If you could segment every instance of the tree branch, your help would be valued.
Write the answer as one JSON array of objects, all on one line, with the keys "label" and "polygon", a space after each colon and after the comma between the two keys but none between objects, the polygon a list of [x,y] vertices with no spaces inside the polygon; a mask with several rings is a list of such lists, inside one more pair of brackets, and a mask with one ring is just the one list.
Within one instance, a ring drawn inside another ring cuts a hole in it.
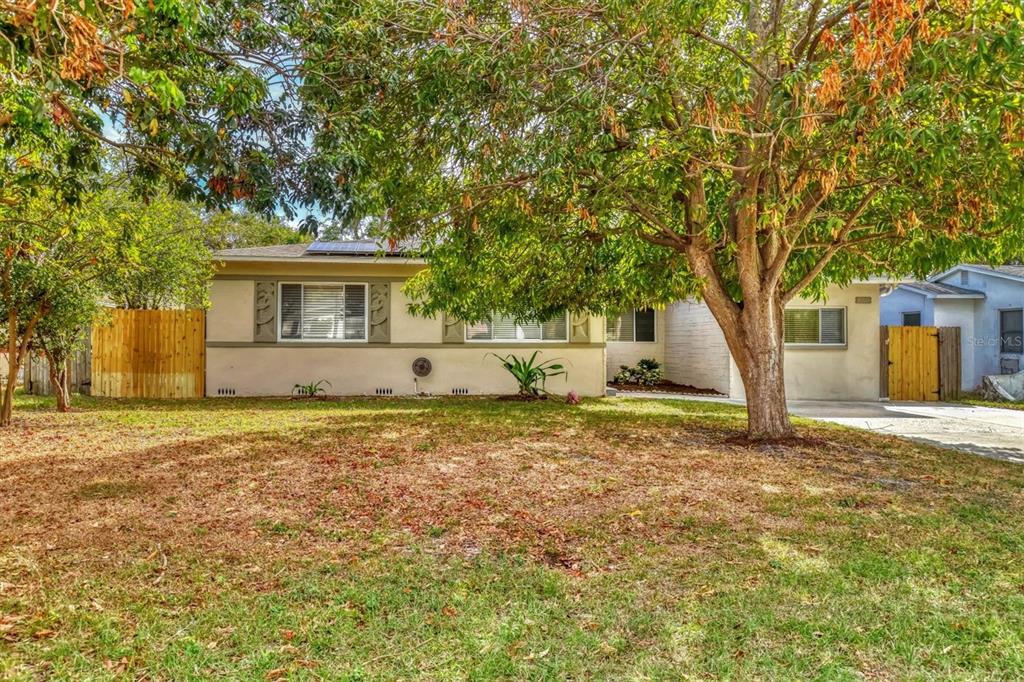
[{"label": "tree branch", "polygon": [[730,53],[746,67],[755,73],[764,81],[769,84],[774,84],[777,80],[769,75],[744,56],[737,48],[725,42],[708,35],[697,28],[684,29],[685,33],[718,47]]}]

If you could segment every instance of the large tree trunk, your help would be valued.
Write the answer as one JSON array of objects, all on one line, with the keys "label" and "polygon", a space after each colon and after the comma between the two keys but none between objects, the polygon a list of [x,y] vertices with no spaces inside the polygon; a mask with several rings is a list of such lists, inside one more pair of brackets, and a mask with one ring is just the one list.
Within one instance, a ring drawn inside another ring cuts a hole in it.
[{"label": "large tree trunk", "polygon": [[760,339],[766,346],[761,346],[757,338],[752,338],[755,347],[749,349],[747,359],[743,362],[737,360],[745,390],[748,413],[748,437],[753,440],[776,440],[791,437],[793,433],[786,402],[783,361],[783,352],[781,340],[761,335]]},{"label": "large tree trunk", "polygon": [[784,378],[783,304],[780,293],[765,292],[763,296],[747,298],[741,308],[727,296],[723,289],[705,288],[705,300],[720,326],[731,354],[738,368],[744,385],[748,414],[748,438],[752,440],[779,440],[792,437],[794,433],[787,408]]},{"label": "large tree trunk", "polygon": [[776,440],[791,437],[793,432],[786,403],[784,372],[783,306],[775,296],[766,296],[768,300],[756,301],[746,301],[740,315],[739,329],[722,328],[743,382],[748,412],[748,437],[753,440]]}]

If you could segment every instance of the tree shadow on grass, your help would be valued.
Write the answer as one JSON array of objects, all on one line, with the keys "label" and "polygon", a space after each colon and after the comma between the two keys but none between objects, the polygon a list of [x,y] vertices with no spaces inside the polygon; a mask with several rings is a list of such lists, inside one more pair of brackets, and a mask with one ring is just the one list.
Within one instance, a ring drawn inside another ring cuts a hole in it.
[{"label": "tree shadow on grass", "polygon": [[[855,499],[855,508],[883,508],[899,495],[902,504],[932,504],[936,495],[961,495],[976,488],[992,495],[991,482],[1003,479],[997,463],[944,453],[865,433],[823,428],[814,444],[739,446],[727,442],[743,417],[734,407],[711,403],[712,414],[701,413],[702,405],[630,401],[622,415],[614,402],[593,401],[579,408],[503,403],[356,400],[299,413],[296,420],[282,420],[278,405],[235,401],[233,411],[213,400],[192,405],[195,411],[217,406],[213,417],[230,432],[199,436],[173,424],[148,433],[146,424],[116,425],[120,414],[107,403],[95,412],[113,417],[107,425],[50,414],[14,443],[17,451],[0,462],[0,546],[14,547],[56,567],[175,552],[247,562],[335,558],[422,544],[438,553],[472,557],[484,550],[521,554],[570,571],[608,566],[650,550],[699,553],[702,533],[731,533],[737,539],[800,527],[803,501],[811,508]],[[61,424],[58,445],[50,450],[48,424]],[[229,431],[245,412],[256,411],[243,430]],[[100,445],[81,446],[98,430],[108,432]],[[185,405],[159,402],[183,415]],[[909,482],[895,489],[884,481]]]},{"label": "tree shadow on grass", "polygon": [[[140,426],[114,427],[111,451],[74,449],[75,442],[97,427],[93,422],[64,425],[59,453],[42,456],[33,443],[47,441],[42,427],[0,465],[0,544],[22,547],[36,555],[70,560],[174,549],[234,557],[338,556],[421,540],[442,553],[472,555],[484,549],[526,553],[548,563],[575,569],[590,550],[608,560],[643,542],[662,540],[697,518],[738,528],[754,522],[760,504],[755,481],[735,479],[731,471],[777,465],[758,454],[739,449],[717,450],[711,433],[682,425],[674,409],[633,417],[627,434],[620,419],[607,420],[583,410],[502,404],[496,420],[489,406],[475,400],[419,412],[410,408],[416,401],[358,401],[337,412],[317,410],[282,429],[264,428],[195,438],[174,428],[147,437]],[[268,428],[279,413],[271,407],[263,424]]]}]

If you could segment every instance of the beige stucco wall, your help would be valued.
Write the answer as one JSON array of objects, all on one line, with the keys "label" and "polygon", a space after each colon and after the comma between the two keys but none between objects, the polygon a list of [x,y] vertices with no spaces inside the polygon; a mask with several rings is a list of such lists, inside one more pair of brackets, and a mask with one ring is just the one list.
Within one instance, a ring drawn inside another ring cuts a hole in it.
[{"label": "beige stucco wall", "polygon": [[[515,382],[489,352],[522,356],[541,350],[540,359],[563,359],[569,375],[552,380],[547,389],[558,394],[574,390],[585,396],[603,396],[605,375],[604,318],[590,317],[590,344],[548,343],[442,343],[443,320],[413,316],[407,309],[409,300],[402,291],[404,280],[423,266],[397,263],[225,263],[212,283],[207,321],[207,394],[213,396],[227,392],[237,395],[269,396],[290,394],[294,385],[323,379],[332,383],[327,392],[340,395],[374,395],[378,389],[391,389],[394,395],[412,394],[417,390],[410,364],[418,357],[427,357],[434,366],[431,375],[419,381],[418,390],[436,394],[450,394],[453,389],[464,389],[470,394],[498,394],[515,392]],[[285,279],[328,278],[344,281],[390,281],[390,344],[281,342],[268,344],[253,344],[255,279],[269,277]]]},{"label": "beige stucco wall", "polygon": [[431,319],[410,315],[408,311],[409,299],[402,290],[403,282],[397,281],[391,284],[391,327],[392,341],[408,343],[436,343],[441,340],[443,329],[443,322],[440,316]]},{"label": "beige stucco wall", "polygon": [[[289,394],[296,383],[307,383],[323,379],[331,383],[327,393],[343,395],[373,395],[380,389],[390,389],[394,395],[414,394],[417,388],[411,368],[412,362],[420,356],[430,359],[433,367],[430,376],[419,380],[418,389],[437,395],[451,394],[454,389],[464,389],[470,395],[515,393],[516,383],[489,352],[531,354],[535,348],[490,348],[475,344],[423,347],[285,347],[277,346],[211,347],[207,349],[207,386],[210,395],[218,395],[218,389],[234,389],[237,395],[275,396]],[[560,395],[575,389],[580,395],[597,396],[604,394],[603,355],[600,348],[541,348],[541,359],[561,358],[567,366],[568,376],[552,379],[547,389]]]},{"label": "beige stucco wall", "polygon": [[[607,380],[611,381],[622,365],[635,366],[640,359],[652,358],[665,365],[665,310],[655,310],[655,342],[616,342],[608,341],[606,349],[606,366]],[[601,332],[604,339],[604,328]]]},{"label": "beige stucco wall", "polygon": [[[847,346],[839,348],[787,347],[785,351],[785,378],[787,397],[794,400],[878,400],[880,385],[880,359],[879,286],[875,284],[855,284],[844,288],[830,287],[825,301],[796,300],[792,306],[845,307],[847,312]],[[735,363],[730,361],[730,396],[737,398],[744,398],[743,384]],[[856,297],[870,297],[870,303],[856,303]]]},{"label": "beige stucco wall", "polygon": [[255,288],[253,280],[215,280],[212,284],[209,295],[210,306],[207,318],[206,333],[207,341],[225,342],[238,341],[252,341],[254,330],[254,294]]}]

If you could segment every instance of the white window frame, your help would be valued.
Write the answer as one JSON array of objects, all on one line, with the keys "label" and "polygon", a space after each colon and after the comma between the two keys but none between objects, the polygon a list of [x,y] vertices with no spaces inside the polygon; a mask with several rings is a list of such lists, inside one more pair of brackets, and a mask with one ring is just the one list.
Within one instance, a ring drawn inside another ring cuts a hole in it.
[{"label": "white window frame", "polygon": [[[658,320],[658,310],[654,308],[649,308],[654,313],[654,338],[650,341],[614,341],[606,338],[606,343],[619,344],[637,344],[650,345],[657,344],[660,336],[660,332]],[[637,308],[631,308],[634,319],[633,324],[634,336],[634,340],[636,335],[636,321],[635,319]],[[607,320],[605,326],[607,338]]]},{"label": "white window frame", "polygon": [[784,315],[786,310],[815,310],[819,311],[819,341],[821,337],[820,311],[827,310],[838,310],[842,311],[843,324],[843,341],[840,343],[821,343],[820,341],[816,343],[784,343],[784,348],[829,349],[844,349],[848,347],[849,333],[848,310],[846,306],[824,306],[802,305],[794,305],[792,306],[786,306],[784,310]]},{"label": "white window frame", "polygon": [[[277,322],[276,327],[278,343],[313,344],[368,344],[369,332],[369,291],[370,287],[367,282],[353,281],[314,281],[291,280],[277,282]],[[306,285],[321,286],[340,286],[345,285],[362,286],[364,290],[364,314],[363,338],[359,339],[322,339],[288,338],[282,337],[281,331],[283,323],[282,312],[283,299],[282,290],[283,285],[297,285],[304,287],[300,296],[300,334],[304,319],[304,289]]]},{"label": "white window frame", "polygon": [[[568,343],[571,331],[569,325],[568,312],[564,312],[566,335],[565,339],[532,339],[520,338],[523,333],[521,325],[516,323],[516,332],[517,338],[513,339],[480,339],[470,338],[470,324],[464,324],[464,342],[474,344],[478,343],[485,344],[543,344]],[[544,322],[538,322],[543,326]]]}]

